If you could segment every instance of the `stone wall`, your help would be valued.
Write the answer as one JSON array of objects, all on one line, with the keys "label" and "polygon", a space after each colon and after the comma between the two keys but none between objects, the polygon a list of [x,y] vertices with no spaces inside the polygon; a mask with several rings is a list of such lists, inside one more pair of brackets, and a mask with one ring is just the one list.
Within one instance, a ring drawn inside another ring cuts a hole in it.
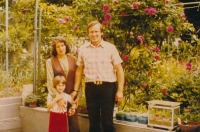
[{"label": "stone wall", "polygon": [[21,104],[21,97],[8,97],[4,98],[0,98],[0,132],[21,132],[22,130],[21,120],[19,116],[19,111]]},{"label": "stone wall", "polygon": [[[23,131],[21,132],[48,132],[49,114],[49,113],[46,108],[41,108],[39,107],[35,108],[31,108],[23,106],[21,106],[20,109],[20,116],[22,121],[22,125]],[[165,130],[149,128],[147,125],[136,123],[138,122],[128,122],[124,121],[114,120],[115,128],[116,128],[116,132],[166,132]],[[89,124],[88,118],[86,114],[80,114],[79,117],[79,123],[81,131],[82,132],[88,132]]]}]

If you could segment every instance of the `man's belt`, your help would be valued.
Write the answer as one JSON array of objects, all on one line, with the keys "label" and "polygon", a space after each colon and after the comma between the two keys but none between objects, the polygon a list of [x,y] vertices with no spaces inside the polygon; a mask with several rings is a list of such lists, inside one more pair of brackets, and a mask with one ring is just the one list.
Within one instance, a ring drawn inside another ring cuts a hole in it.
[{"label": "man's belt", "polygon": [[96,81],[92,82],[86,82],[86,84],[93,84],[97,85],[108,84],[114,83],[116,82],[112,82],[102,81]]}]

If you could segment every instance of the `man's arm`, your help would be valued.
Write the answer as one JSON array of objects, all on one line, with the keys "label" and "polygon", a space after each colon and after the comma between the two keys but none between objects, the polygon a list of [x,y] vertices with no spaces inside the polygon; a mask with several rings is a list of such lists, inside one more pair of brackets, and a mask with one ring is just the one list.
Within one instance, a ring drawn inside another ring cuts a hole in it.
[{"label": "man's arm", "polygon": [[115,100],[115,102],[116,100],[118,104],[122,102],[123,98],[123,94],[124,82],[124,73],[121,63],[115,66],[115,67],[117,75],[118,88],[116,93]]},{"label": "man's arm", "polygon": [[73,99],[74,99],[77,94],[80,95],[76,98],[79,99],[81,94],[78,94],[78,92],[81,92],[80,88],[82,76],[83,71],[84,67],[85,66],[78,66],[75,73],[75,77],[74,90],[70,95],[71,95]]}]

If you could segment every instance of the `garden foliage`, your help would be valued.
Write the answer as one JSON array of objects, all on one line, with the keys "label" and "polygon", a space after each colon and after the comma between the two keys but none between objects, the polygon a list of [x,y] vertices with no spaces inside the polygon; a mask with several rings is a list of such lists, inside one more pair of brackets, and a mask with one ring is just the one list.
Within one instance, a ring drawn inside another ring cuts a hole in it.
[{"label": "garden foliage", "polygon": [[[40,47],[38,50],[41,54],[40,76],[37,90],[43,97],[43,101],[40,102],[44,105],[46,93],[46,85],[45,60],[51,56],[51,42],[52,37],[59,35],[65,36],[72,49],[72,54],[75,54],[76,50],[80,45],[76,39],[83,37],[87,38],[86,28],[88,23],[93,20],[98,20],[103,26],[104,34],[103,36],[105,40],[115,44],[123,60],[123,66],[125,74],[124,101],[120,107],[127,110],[131,108],[135,111],[145,110],[147,104],[146,101],[153,100],[166,100],[182,102],[181,109],[183,113],[185,109],[190,110],[191,120],[200,120],[200,115],[194,113],[200,109],[199,99],[200,101],[199,72],[199,44],[193,45],[187,42],[174,43],[175,39],[188,30],[193,30],[193,26],[187,22],[187,17],[184,13],[183,7],[174,5],[176,3],[172,0],[89,0],[74,0],[72,6],[61,5],[57,5],[39,2],[38,17],[41,21],[41,41],[38,43]],[[10,74],[19,80],[23,76],[27,75],[21,71],[28,71],[31,67],[23,67],[23,70],[20,70],[21,62],[28,63],[31,59],[27,60],[28,54],[24,53],[24,49],[28,49],[28,47],[33,40],[34,27],[33,23],[34,17],[34,1],[28,0],[25,2],[21,1],[12,4],[9,8],[14,14],[9,19],[9,52],[17,53],[10,57],[10,64],[14,64],[19,65],[18,69],[10,68],[11,73],[23,74],[20,76]],[[5,32],[4,28],[0,28],[0,47],[1,51],[5,51]],[[21,85],[17,83],[13,81],[12,84]],[[2,56],[6,52],[1,52]],[[19,57],[18,54],[24,54]],[[0,71],[4,73],[4,69]],[[4,82],[1,86],[5,86]],[[18,58],[16,62],[15,58]]]}]

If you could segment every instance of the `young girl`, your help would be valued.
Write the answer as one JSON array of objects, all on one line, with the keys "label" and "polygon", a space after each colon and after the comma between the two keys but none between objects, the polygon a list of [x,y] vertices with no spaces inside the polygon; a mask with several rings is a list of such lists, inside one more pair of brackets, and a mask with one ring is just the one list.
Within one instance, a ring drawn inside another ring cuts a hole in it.
[{"label": "young girl", "polygon": [[[57,90],[59,94],[58,93],[54,99],[50,94],[48,94],[47,99],[47,107],[50,111],[49,128],[49,132],[68,132],[68,124],[67,115],[71,116],[72,115],[74,114],[76,105],[73,101],[70,95],[67,94],[63,92],[65,88],[65,84],[66,80],[64,76],[59,75],[55,77],[53,81],[53,87]],[[61,99],[63,99],[65,102],[66,106],[64,111],[65,111],[64,113],[60,113],[59,107],[58,106],[57,101]],[[72,106],[67,114],[67,104],[69,102]]]}]

